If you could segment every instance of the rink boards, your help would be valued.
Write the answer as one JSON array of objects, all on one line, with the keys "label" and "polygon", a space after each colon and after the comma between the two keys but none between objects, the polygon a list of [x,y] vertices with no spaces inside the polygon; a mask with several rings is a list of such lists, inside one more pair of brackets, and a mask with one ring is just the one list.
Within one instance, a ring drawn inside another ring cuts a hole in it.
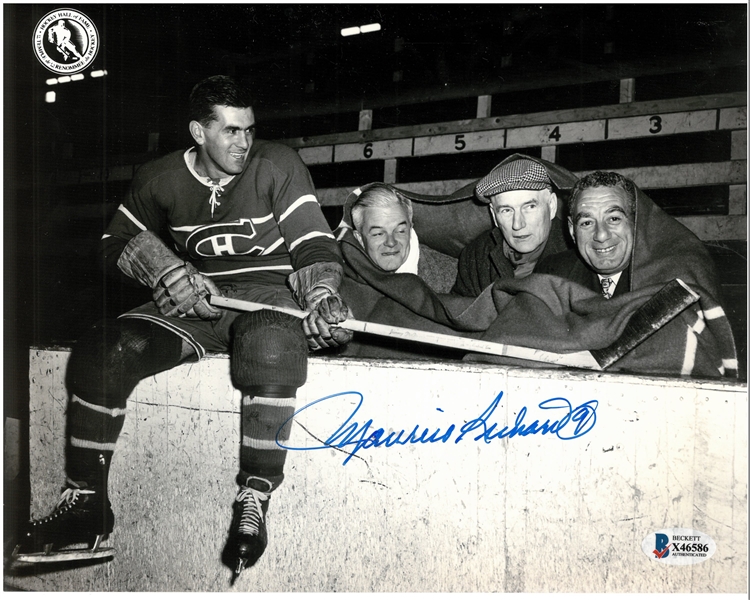
[{"label": "rink boards", "polygon": [[[231,517],[240,439],[240,394],[231,386],[227,357],[213,356],[142,381],[133,393],[111,472],[110,494],[117,521],[109,543],[117,549],[114,561],[69,571],[33,572],[6,577],[6,583],[23,589],[58,591],[448,592],[747,592],[747,388],[746,384],[639,377],[614,374],[524,369],[475,364],[311,359],[307,384],[299,390],[284,483],[272,498],[268,521],[270,541],[266,555],[230,589],[230,571],[219,562]],[[30,447],[32,514],[39,517],[53,506],[63,482],[67,349],[31,349]],[[655,533],[677,529],[698,531],[715,544],[711,556],[686,565],[658,559],[649,544]]]}]

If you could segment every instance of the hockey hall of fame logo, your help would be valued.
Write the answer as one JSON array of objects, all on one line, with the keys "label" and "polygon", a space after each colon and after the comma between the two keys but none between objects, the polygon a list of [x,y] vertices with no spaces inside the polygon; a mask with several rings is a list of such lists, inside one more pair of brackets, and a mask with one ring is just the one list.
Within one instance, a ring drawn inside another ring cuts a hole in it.
[{"label": "hockey hall of fame logo", "polygon": [[94,60],[99,49],[99,35],[93,22],[85,15],[78,11],[70,9],[58,9],[49,13],[38,22],[33,35],[33,49],[39,61],[50,71],[60,74],[72,74],[83,70]]}]

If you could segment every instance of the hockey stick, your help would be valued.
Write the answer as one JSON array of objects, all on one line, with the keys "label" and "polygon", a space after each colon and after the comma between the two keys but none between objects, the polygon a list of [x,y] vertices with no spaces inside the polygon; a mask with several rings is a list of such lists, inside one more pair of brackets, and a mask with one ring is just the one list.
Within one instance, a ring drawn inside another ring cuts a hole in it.
[{"label": "hockey stick", "polygon": [[[699,299],[698,295],[679,279],[675,279],[665,286],[633,314],[621,336],[605,349],[564,353],[556,353],[537,349],[486,341],[350,319],[338,323],[337,327],[376,335],[437,345],[456,349],[592,370],[604,370]],[[214,306],[242,311],[270,310],[287,314],[303,319],[309,313],[299,310],[217,296],[209,296],[209,302]]]},{"label": "hockey stick", "polygon": [[684,310],[699,300],[700,296],[680,279],[674,279],[667,284],[653,296],[632,315],[619,338],[606,348],[591,351],[592,355],[602,369],[606,369],[677,316]]}]

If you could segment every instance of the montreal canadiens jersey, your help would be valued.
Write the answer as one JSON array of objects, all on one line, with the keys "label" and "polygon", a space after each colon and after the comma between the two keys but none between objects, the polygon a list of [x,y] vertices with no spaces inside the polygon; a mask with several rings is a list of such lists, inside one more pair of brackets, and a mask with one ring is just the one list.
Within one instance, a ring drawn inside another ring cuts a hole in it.
[{"label": "montreal canadiens jersey", "polygon": [[194,168],[195,150],[179,151],[146,164],[137,171],[129,192],[113,218],[103,237],[106,246],[124,246],[132,237],[145,230],[156,232],[182,258],[189,261],[202,273],[209,276],[218,284],[250,282],[284,286],[289,273],[318,262],[341,262],[340,250],[320,209],[312,180],[306,167],[294,150],[278,143],[255,139],[242,173],[216,182],[198,175]]}]

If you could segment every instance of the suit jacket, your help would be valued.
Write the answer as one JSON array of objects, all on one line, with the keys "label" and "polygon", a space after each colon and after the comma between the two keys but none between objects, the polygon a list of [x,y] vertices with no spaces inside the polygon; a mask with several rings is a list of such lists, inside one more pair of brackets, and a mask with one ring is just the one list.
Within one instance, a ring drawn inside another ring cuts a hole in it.
[{"label": "suit jacket", "polygon": [[[600,294],[602,290],[598,275],[580,258],[576,250],[571,249],[563,252],[545,257],[538,263],[535,272],[537,273],[555,275],[579,284]],[[612,297],[618,297],[630,291],[629,285],[630,279],[628,266],[622,273]]]},{"label": "suit jacket", "polygon": [[[502,231],[497,227],[484,233],[464,248],[459,257],[457,280],[450,293],[470,297],[477,297],[489,285],[501,279],[514,277],[514,268],[503,252],[503,238]],[[560,219],[554,218],[551,223],[550,233],[544,249],[534,270],[536,273],[541,263],[545,258],[562,252],[568,248],[563,231],[563,225]]]}]

